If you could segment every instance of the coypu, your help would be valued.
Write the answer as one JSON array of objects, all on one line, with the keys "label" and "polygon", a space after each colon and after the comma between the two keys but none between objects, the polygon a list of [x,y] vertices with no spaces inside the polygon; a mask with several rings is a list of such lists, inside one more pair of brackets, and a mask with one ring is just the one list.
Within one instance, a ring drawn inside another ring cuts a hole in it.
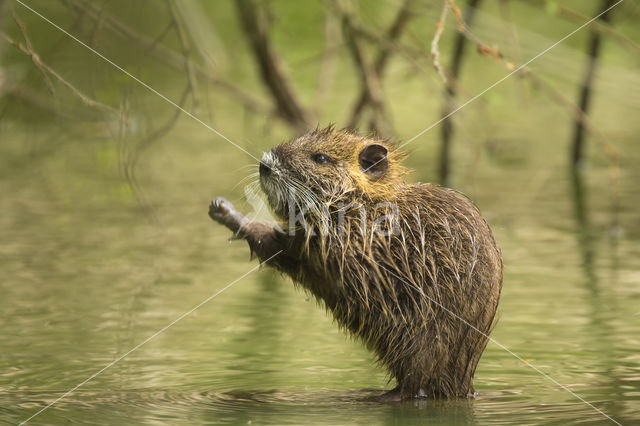
[{"label": "coypu", "polygon": [[428,184],[406,184],[403,177],[406,171],[401,164],[404,154],[396,150],[397,143],[328,128],[311,132],[274,148],[264,156],[259,166],[260,183],[275,214],[283,221],[289,220],[288,231],[272,224],[250,221],[223,198],[214,199],[209,208],[211,218],[233,230],[235,237],[247,240],[252,254],[289,276],[326,306],[340,326],[361,339],[397,382],[397,387],[379,397],[378,401],[394,401],[417,397],[448,398],[475,396],[472,380],[479,359],[486,346],[493,323],[502,287],[502,259],[489,227],[473,203],[457,191]]}]

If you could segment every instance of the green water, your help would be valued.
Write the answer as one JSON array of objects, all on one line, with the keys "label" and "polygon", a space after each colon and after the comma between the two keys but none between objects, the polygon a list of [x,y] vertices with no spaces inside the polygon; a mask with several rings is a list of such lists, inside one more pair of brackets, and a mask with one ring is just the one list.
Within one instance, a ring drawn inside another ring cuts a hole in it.
[{"label": "green water", "polygon": [[[15,132],[4,126],[15,147],[3,157],[0,226],[1,309],[0,330],[0,419],[12,424],[24,420],[255,266],[243,241],[228,242],[229,233],[206,216],[209,197],[226,195],[247,211],[238,181],[247,171],[224,163],[246,161],[239,153],[183,121],[174,135],[194,134],[187,143],[159,145],[148,158],[139,181],[148,208],[142,209],[119,174],[117,158],[107,140],[66,141],[52,149],[50,132]],[[98,424],[216,423],[221,424],[472,424],[606,423],[605,417],[491,342],[478,367],[475,384],[480,397],[474,401],[419,401],[388,405],[365,404],[360,399],[392,386],[361,344],[346,337],[317,304],[285,278],[263,268],[252,273],[36,417],[33,424],[87,423]],[[623,424],[632,424],[640,419],[640,253],[638,169],[622,167],[620,208],[612,215],[606,166],[591,168],[584,176],[582,197],[575,198],[575,186],[560,161],[545,168],[503,166],[484,159],[472,184],[461,185],[478,203],[491,224],[505,256],[504,287],[494,339]],[[430,171],[417,172],[413,178],[426,180]]]}]

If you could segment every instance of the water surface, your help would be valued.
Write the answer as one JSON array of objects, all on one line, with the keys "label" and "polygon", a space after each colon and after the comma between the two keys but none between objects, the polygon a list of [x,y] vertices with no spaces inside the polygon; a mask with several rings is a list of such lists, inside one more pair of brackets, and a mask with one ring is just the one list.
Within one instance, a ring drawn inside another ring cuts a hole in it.
[{"label": "water surface", "polygon": [[[14,132],[14,148],[2,160],[0,235],[1,296],[0,301],[0,418],[9,423],[22,421],[253,267],[245,242],[227,242],[230,233],[207,218],[208,199],[224,194],[248,212],[251,207],[242,201],[242,186],[234,186],[247,170],[224,166],[230,159],[242,165],[241,154],[220,149],[202,152],[202,140],[158,146],[141,169],[140,186],[146,207],[142,208],[119,173],[117,156],[108,142],[97,140],[68,141],[49,149],[45,135],[27,141],[24,132]],[[526,424],[607,423],[605,417],[491,342],[479,365],[474,384],[480,396],[474,401],[414,401],[384,406],[362,401],[393,385],[360,343],[345,336],[316,302],[275,272],[260,268],[35,418],[33,424],[87,423],[98,424],[286,424]],[[559,162],[542,169],[526,164],[516,167],[487,160],[471,180],[461,180],[459,188],[474,197],[492,226],[505,258],[505,278],[498,323],[493,338],[623,424],[632,424],[640,419],[640,226],[637,157],[622,163],[619,207],[612,212],[607,166],[592,167],[578,186]],[[427,180],[430,172],[419,169],[411,178]],[[184,123],[177,133],[189,132],[191,124]]]}]

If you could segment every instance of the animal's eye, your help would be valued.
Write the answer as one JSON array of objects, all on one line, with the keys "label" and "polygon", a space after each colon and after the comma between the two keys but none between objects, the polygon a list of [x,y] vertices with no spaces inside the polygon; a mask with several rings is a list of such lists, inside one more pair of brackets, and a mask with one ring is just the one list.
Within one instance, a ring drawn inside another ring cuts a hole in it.
[{"label": "animal's eye", "polygon": [[313,161],[318,164],[327,164],[330,160],[328,156],[324,154],[320,153],[312,155],[312,159]]}]

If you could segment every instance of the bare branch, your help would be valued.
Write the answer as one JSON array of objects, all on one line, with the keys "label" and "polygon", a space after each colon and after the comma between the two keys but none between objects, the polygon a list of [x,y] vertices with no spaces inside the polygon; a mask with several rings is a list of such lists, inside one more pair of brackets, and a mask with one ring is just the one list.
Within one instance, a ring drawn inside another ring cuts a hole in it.
[{"label": "bare branch", "polygon": [[373,119],[371,125],[372,129],[384,136],[390,136],[391,130],[384,102],[384,95],[382,85],[378,75],[374,67],[369,61],[360,42],[354,23],[356,20],[355,14],[351,7],[350,3],[339,0],[335,0],[334,4],[341,18],[344,36],[353,60],[359,73],[362,85],[362,90],[366,92],[371,104],[373,115]]},{"label": "bare branch", "polygon": [[175,26],[176,25],[175,20],[171,20],[166,26],[164,30],[157,36],[153,39],[152,43],[146,47],[146,52],[152,52],[158,46]]},{"label": "bare branch", "polygon": [[67,105],[61,106],[51,102],[50,96],[44,96],[40,93],[25,86],[14,86],[12,85],[8,87],[1,87],[0,96],[10,96],[35,108],[45,111],[49,114],[67,119],[73,119],[77,120],[84,113],[86,113],[86,107],[82,110],[75,108],[71,108]]},{"label": "bare branch", "polygon": [[[400,50],[396,44],[404,30],[412,15],[411,8],[414,0],[405,0],[398,12],[393,22],[387,31],[386,36],[383,41],[379,43],[381,47],[375,62],[374,68],[377,75],[380,80],[382,79],[386,65],[391,54],[395,50]],[[350,119],[348,121],[347,127],[355,127],[359,121],[364,108],[370,101],[368,91],[363,88],[360,93],[359,97],[353,108]],[[362,28],[357,28],[358,34],[362,35],[365,33]]]},{"label": "bare branch", "polygon": [[[33,52],[32,44],[26,30],[26,24],[18,18],[13,8],[11,8],[11,14],[14,21],[20,30],[22,34],[23,38],[25,42],[25,49],[28,51]],[[41,74],[51,94],[55,94],[55,90],[52,82],[49,76],[46,71],[42,66],[40,61],[38,57],[38,60],[33,60],[34,64]]]},{"label": "bare branch", "polygon": [[440,17],[436,24],[436,31],[432,40],[431,45],[431,53],[433,66],[434,68],[440,76],[443,82],[447,83],[447,78],[440,63],[439,41],[443,32],[447,14],[451,7],[451,0],[443,0],[443,5]]},{"label": "bare branch", "polygon": [[[61,0],[79,13],[84,14],[91,19],[97,22],[101,17],[104,22],[104,27],[119,36],[137,44],[142,48],[146,49],[152,47],[149,51],[149,53],[169,66],[179,71],[184,71],[184,61],[181,55],[177,53],[173,50],[145,35],[141,34],[114,17],[105,12],[100,15],[100,11],[93,5],[89,3],[84,3],[78,0]],[[234,85],[213,75],[203,67],[196,63],[190,61],[193,68],[198,77],[224,90],[231,95],[236,97],[248,108],[259,113],[270,113],[272,109],[259,99],[249,93]]]},{"label": "bare branch", "polygon": [[[120,154],[123,161],[123,170],[124,176],[131,189],[134,196],[140,205],[153,217],[153,214],[142,189],[138,184],[136,174],[136,170],[138,162],[143,151],[147,149],[154,143],[171,131],[181,116],[188,97],[193,92],[188,82],[178,102],[179,108],[175,108],[170,118],[162,125],[136,143],[129,156],[124,151],[124,143],[120,147]],[[124,132],[119,136],[124,140]]]},{"label": "bare branch", "polygon": [[283,118],[299,131],[303,132],[309,129],[312,125],[313,120],[311,112],[303,106],[283,70],[281,65],[281,61],[271,43],[268,32],[268,22],[263,11],[254,0],[237,0],[236,4],[242,24],[250,40],[254,55],[260,68],[262,80],[271,92],[279,112]]},{"label": "bare branch", "polygon": [[[134,170],[137,164],[141,152],[145,150],[157,140],[168,133],[174,126],[181,115],[181,109],[176,108],[168,121],[164,124],[145,137],[137,143],[131,156],[127,162],[127,170],[126,175],[128,179],[134,180]],[[191,92],[190,84],[187,84],[182,94],[178,103],[180,108],[184,108],[187,99]]]},{"label": "bare branch", "polygon": [[97,101],[91,98],[78,89],[65,79],[48,65],[42,61],[37,53],[29,49],[24,45],[16,41],[3,32],[0,32],[3,38],[11,45],[29,57],[37,68],[56,78],[61,83],[65,86],[85,104],[85,105],[113,113],[118,113],[118,110],[112,107]]}]

